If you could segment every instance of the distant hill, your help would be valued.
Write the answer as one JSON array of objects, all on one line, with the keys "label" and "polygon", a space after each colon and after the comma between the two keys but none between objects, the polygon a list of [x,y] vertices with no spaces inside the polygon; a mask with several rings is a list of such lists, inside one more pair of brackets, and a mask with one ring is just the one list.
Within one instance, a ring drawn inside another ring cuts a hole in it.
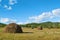
[{"label": "distant hill", "polygon": [[45,22],[41,23],[31,23],[23,25],[20,26],[27,27],[37,27],[41,26],[45,28],[60,28],[60,22]]},{"label": "distant hill", "polygon": [[[31,23],[19,25],[22,27],[26,27],[35,28],[43,26],[41,27],[45,28],[60,28],[60,22],[45,22],[41,23]],[[0,23],[0,27],[3,27],[7,25],[3,23]]]},{"label": "distant hill", "polygon": [[0,23],[0,27],[3,27],[7,25],[3,23]]}]

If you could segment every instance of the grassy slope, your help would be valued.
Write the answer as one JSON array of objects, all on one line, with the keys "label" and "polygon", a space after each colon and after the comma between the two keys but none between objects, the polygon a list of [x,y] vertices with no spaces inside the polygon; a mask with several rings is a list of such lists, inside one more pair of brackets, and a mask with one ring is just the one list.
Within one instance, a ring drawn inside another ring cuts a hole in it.
[{"label": "grassy slope", "polygon": [[2,33],[1,30],[2,32],[2,28],[0,28],[1,31],[0,32],[0,40],[60,40],[60,29],[47,29],[47,28],[43,30],[34,29],[28,28],[23,28],[24,33],[15,33],[17,34],[11,33]]}]

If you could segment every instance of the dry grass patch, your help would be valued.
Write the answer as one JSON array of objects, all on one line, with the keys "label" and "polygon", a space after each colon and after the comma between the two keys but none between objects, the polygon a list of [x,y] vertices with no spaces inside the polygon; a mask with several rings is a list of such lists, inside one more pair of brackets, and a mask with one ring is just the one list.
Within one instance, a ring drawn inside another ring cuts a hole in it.
[{"label": "dry grass patch", "polygon": [[0,32],[0,40],[60,40],[60,29],[48,29],[46,28],[42,30],[38,30],[35,28],[36,29],[26,28],[22,28],[24,32],[25,33],[4,33]]}]

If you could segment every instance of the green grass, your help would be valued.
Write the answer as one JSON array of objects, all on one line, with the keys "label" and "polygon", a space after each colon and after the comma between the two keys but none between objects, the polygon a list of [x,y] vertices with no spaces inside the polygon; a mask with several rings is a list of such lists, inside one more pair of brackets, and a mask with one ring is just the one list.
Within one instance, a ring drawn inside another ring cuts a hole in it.
[{"label": "green grass", "polygon": [[24,33],[14,33],[16,34],[12,33],[3,33],[2,30],[4,28],[0,28],[0,40],[60,40],[60,29],[49,29],[45,28],[42,30],[38,30],[37,28],[33,29],[29,28],[23,28]]}]

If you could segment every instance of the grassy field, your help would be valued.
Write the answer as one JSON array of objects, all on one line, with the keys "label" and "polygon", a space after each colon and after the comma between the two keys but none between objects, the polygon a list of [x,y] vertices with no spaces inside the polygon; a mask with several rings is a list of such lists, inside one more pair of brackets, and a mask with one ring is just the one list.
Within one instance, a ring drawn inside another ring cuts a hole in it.
[{"label": "grassy field", "polygon": [[37,28],[33,29],[29,28],[22,28],[24,32],[25,33],[14,33],[16,34],[12,33],[3,33],[2,30],[4,28],[0,28],[0,40],[60,40],[60,29],[49,29],[45,28],[42,30],[38,30]]}]

